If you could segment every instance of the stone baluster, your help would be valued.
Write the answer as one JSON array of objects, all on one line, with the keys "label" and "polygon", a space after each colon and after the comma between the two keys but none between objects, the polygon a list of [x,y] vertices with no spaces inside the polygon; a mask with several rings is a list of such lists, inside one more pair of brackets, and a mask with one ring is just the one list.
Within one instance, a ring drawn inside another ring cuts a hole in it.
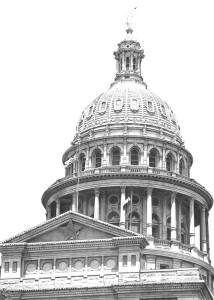
[{"label": "stone baluster", "polygon": [[176,198],[176,193],[174,192],[172,192],[171,197],[171,238],[172,240],[176,240],[176,200],[175,196]]},{"label": "stone baluster", "polygon": [[77,212],[78,205],[77,202],[77,192],[73,192],[72,197],[72,211]]},{"label": "stone baluster", "polygon": [[121,228],[125,228],[125,211],[124,207],[125,195],[125,188],[126,188],[125,186],[121,186],[121,195],[120,210],[120,226]]},{"label": "stone baluster", "polygon": [[59,216],[60,214],[60,200],[58,199],[55,200],[56,204],[56,216]]},{"label": "stone baluster", "polygon": [[95,219],[99,219],[99,189],[97,188],[95,189],[95,193],[94,208],[94,217]]},{"label": "stone baluster", "polygon": [[147,236],[152,236],[152,192],[153,188],[149,187],[147,189]]},{"label": "stone baluster", "polygon": [[207,253],[207,249],[206,232],[206,209],[204,205],[202,205],[201,210],[201,236],[202,240],[201,241],[202,248],[201,250],[205,253]]},{"label": "stone baluster", "polygon": [[189,216],[190,222],[190,246],[194,247],[195,245],[195,227],[194,212],[194,200],[192,197],[190,200],[190,218]]}]

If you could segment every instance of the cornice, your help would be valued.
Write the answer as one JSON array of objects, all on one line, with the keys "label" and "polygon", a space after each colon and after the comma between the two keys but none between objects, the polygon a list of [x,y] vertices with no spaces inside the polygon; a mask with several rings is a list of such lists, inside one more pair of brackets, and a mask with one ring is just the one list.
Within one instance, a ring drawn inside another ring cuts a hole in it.
[{"label": "cornice", "polygon": [[[165,175],[145,173],[116,172],[118,173],[101,173],[90,175],[85,175],[79,178],[79,183],[94,182],[94,181],[114,179],[139,179],[144,181],[147,180],[152,180],[161,182],[168,183],[189,189],[197,193],[206,199],[209,209],[213,206],[213,199],[210,193],[203,187],[195,182],[190,180],[186,180],[182,178],[174,177]],[[48,199],[53,195],[62,189],[71,186],[75,186],[77,182],[77,178],[72,178],[68,177],[68,178],[65,177],[63,181],[58,182],[54,184],[45,191],[42,197],[42,203],[44,207],[46,207]]]}]

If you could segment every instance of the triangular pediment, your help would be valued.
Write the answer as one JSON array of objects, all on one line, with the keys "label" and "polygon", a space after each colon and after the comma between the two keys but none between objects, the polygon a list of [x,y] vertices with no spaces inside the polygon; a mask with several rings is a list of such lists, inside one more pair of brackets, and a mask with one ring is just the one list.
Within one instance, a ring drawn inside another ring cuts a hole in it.
[{"label": "triangular pediment", "polygon": [[75,240],[83,240],[106,239],[114,237],[124,237],[139,236],[139,234],[133,232],[110,224],[102,221],[97,220],[75,212],[70,211],[36,226],[2,242],[3,244],[8,243],[16,243],[25,242],[29,243],[48,242],[53,242]]}]

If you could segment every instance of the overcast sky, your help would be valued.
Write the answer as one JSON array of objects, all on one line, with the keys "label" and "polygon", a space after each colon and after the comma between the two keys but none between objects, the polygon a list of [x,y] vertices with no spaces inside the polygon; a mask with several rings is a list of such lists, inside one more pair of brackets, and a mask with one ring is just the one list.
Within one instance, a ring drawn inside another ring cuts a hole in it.
[{"label": "overcast sky", "polygon": [[[214,26],[213,9],[214,1],[181,0],[101,1],[56,1],[52,0],[20,1],[0,0],[0,126],[1,130],[0,165],[1,200],[0,212],[0,241],[45,220],[45,211],[41,204],[41,195],[55,180],[64,176],[64,168],[61,161],[62,154],[69,147],[74,135],[77,122],[84,107],[101,93],[107,90],[114,79],[116,64],[112,53],[117,49],[117,45],[125,36],[125,22],[127,13],[137,6],[137,11],[133,24],[134,34],[145,51],[145,58],[142,63],[142,75],[150,90],[158,95],[170,105],[177,115],[186,147],[195,158],[190,176],[202,184],[214,195],[213,170],[214,166],[213,153],[213,108],[214,94],[213,90],[214,54],[213,32]],[[210,224],[211,254],[214,259],[214,239],[212,235],[214,223],[214,208],[210,213]]]}]

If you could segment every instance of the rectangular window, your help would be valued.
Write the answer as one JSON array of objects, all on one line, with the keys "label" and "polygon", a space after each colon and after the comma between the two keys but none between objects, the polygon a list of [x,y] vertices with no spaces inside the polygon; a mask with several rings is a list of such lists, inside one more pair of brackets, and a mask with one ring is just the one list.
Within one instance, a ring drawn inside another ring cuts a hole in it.
[{"label": "rectangular window", "polygon": [[133,110],[137,110],[137,100],[133,99],[135,100],[132,100],[132,108]]},{"label": "rectangular window", "polygon": [[121,100],[117,100],[116,103],[116,109],[118,109],[118,111],[121,107]]},{"label": "rectangular window", "polygon": [[164,264],[160,264],[160,269],[169,269],[169,266]]},{"label": "rectangular window", "polygon": [[17,272],[17,262],[13,262],[13,267],[12,271],[15,272]]},{"label": "rectangular window", "polygon": [[132,267],[136,266],[136,255],[131,255],[131,265]]},{"label": "rectangular window", "polygon": [[124,256],[123,257],[123,267],[127,267],[127,255],[126,255]]},{"label": "rectangular window", "polygon": [[9,262],[5,262],[5,265],[4,272],[9,272]]}]

